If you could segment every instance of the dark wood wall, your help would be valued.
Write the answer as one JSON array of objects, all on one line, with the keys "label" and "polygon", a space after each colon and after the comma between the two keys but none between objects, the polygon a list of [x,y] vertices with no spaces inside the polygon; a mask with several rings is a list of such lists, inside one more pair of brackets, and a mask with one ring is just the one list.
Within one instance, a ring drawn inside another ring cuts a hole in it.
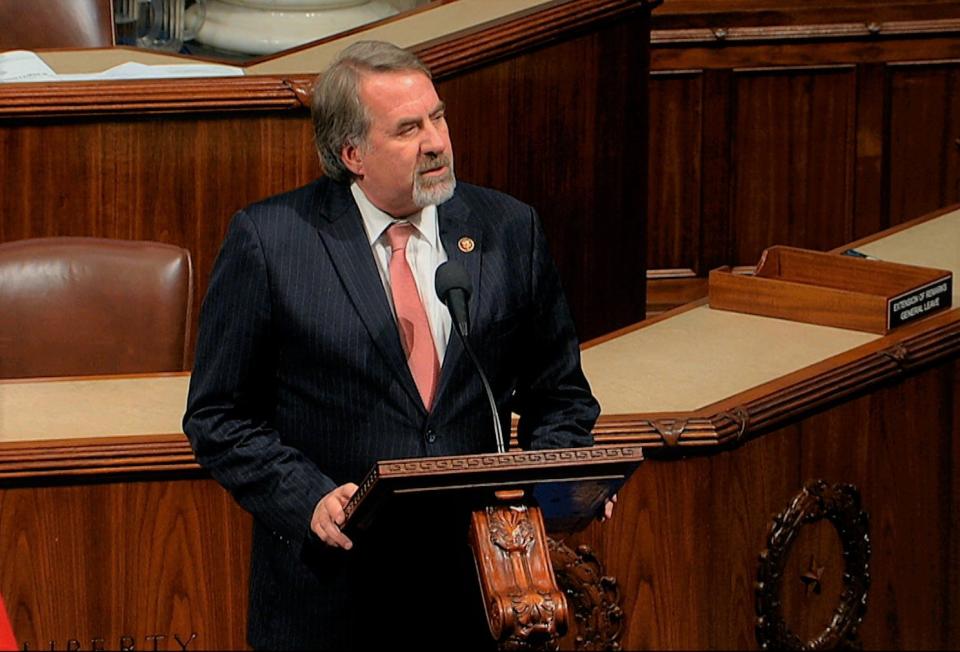
[{"label": "dark wood wall", "polygon": [[705,292],[704,278],[710,270],[722,265],[754,265],[767,245],[786,244],[824,251],[960,200],[960,2],[798,2],[666,0],[654,13],[651,54],[650,103],[650,163],[647,246],[651,313]]},{"label": "dark wood wall", "polygon": [[[558,264],[581,338],[588,339],[644,318],[644,287],[645,186],[636,181],[645,178],[646,124],[646,85],[635,81],[646,77],[646,48],[636,46],[636,36],[629,25],[621,24],[534,52],[523,58],[483,68],[439,82],[439,90],[448,104],[458,177],[508,192],[535,207],[543,220],[551,251]],[[624,72],[612,76],[610,69]]]},{"label": "dark wood wall", "polygon": [[[448,104],[459,178],[504,190],[535,206],[542,217],[582,338],[593,337],[644,318],[644,257],[645,155],[648,3],[623,0],[572,0],[418,49],[437,77],[438,91]],[[197,81],[16,85],[0,88],[0,242],[33,237],[71,235],[160,240],[190,249],[196,270],[197,309],[230,217],[248,203],[308,182],[319,174],[309,117],[293,89],[313,80],[254,77]]]}]

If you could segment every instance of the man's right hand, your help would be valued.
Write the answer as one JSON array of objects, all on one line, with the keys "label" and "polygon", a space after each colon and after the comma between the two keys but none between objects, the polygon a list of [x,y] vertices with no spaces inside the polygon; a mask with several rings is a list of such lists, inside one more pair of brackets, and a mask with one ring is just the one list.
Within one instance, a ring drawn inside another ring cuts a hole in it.
[{"label": "man's right hand", "polygon": [[348,550],[352,548],[352,541],[341,532],[340,527],[345,523],[345,517],[343,509],[359,487],[353,483],[345,483],[325,495],[316,505],[311,521],[311,530],[326,544],[333,547],[338,547]]}]

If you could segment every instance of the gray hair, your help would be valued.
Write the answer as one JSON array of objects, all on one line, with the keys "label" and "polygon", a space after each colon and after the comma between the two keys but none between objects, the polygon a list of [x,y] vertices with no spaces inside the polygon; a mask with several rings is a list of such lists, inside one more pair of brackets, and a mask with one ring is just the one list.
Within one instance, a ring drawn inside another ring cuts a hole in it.
[{"label": "gray hair", "polygon": [[354,176],[341,159],[342,149],[349,144],[358,146],[364,142],[370,125],[370,119],[359,97],[360,82],[364,74],[384,72],[417,71],[432,79],[430,71],[415,55],[390,43],[378,41],[359,41],[342,50],[314,85],[312,101],[312,119],[316,144],[321,164],[326,175],[336,181],[348,183]]}]

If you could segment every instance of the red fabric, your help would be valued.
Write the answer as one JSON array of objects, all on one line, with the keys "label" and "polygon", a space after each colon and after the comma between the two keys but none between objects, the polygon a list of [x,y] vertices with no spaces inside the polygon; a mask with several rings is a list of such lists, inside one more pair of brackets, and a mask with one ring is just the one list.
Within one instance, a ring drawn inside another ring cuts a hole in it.
[{"label": "red fabric", "polygon": [[2,596],[0,596],[0,650],[5,652],[12,651],[14,652],[18,650],[17,644]]}]

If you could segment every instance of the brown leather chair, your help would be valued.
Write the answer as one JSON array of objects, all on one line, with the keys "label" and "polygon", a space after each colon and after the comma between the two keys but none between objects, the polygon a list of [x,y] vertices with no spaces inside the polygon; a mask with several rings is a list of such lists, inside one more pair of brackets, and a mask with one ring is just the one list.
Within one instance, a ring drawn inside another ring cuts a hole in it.
[{"label": "brown leather chair", "polygon": [[176,246],[153,242],[71,237],[58,237],[16,241],[0,244],[0,378],[109,374],[184,370],[187,364],[192,304],[192,264],[189,251]]}]

